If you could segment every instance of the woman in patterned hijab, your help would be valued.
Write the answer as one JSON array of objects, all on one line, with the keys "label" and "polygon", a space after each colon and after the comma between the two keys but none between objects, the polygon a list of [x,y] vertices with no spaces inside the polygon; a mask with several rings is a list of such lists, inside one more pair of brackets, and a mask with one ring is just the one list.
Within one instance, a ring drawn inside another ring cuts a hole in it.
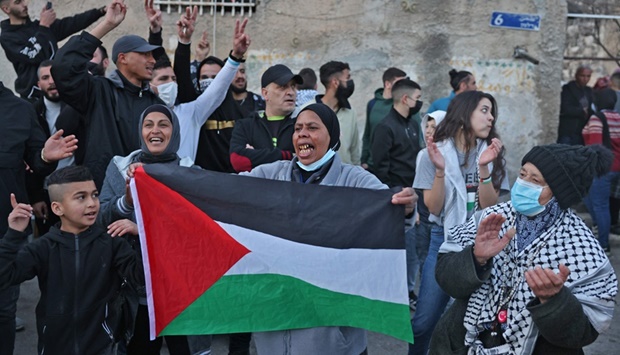
[{"label": "woman in patterned hijab", "polygon": [[496,205],[476,213],[469,221],[450,230],[446,241],[441,247],[435,273],[439,285],[456,300],[453,305],[442,317],[431,340],[430,354],[583,354],[583,347],[593,342],[601,332],[608,328],[612,319],[617,288],[617,280],[608,258],[589,228],[569,207],[585,197],[594,177],[608,172],[612,157],[610,152],[601,146],[584,147],[554,144],[534,147],[523,159],[519,176],[511,192],[512,201]]}]

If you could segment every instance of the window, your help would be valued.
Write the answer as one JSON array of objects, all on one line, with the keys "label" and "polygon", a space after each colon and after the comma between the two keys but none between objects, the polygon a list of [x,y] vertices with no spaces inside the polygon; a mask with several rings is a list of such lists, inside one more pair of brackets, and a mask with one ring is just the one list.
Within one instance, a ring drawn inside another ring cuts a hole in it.
[{"label": "window", "polygon": [[206,12],[212,15],[219,13],[223,16],[225,14],[245,16],[251,16],[255,9],[257,1],[255,0],[155,0],[154,3],[160,6],[161,11],[164,12],[170,13],[174,11],[180,13],[188,6],[193,6],[195,5],[199,7],[199,14],[202,15]]}]

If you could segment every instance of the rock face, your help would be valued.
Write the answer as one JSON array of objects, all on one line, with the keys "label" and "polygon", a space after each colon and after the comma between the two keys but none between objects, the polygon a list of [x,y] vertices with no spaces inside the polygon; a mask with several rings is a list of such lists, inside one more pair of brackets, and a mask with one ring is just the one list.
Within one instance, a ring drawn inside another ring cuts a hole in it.
[{"label": "rock face", "polygon": [[[552,142],[556,140],[564,53],[579,45],[565,46],[566,40],[581,32],[581,28],[566,27],[567,3],[563,0],[537,0],[492,2],[477,0],[407,0],[401,1],[367,0],[348,1],[336,0],[311,1],[303,0],[263,0],[254,8],[247,30],[252,36],[252,45],[247,61],[249,89],[259,93],[260,74],[271,65],[283,62],[296,72],[304,67],[318,68],[329,60],[345,61],[350,64],[356,90],[350,101],[358,114],[359,131],[364,129],[366,104],[377,88],[382,87],[381,77],[384,70],[393,66],[401,68],[423,87],[424,113],[431,102],[450,93],[448,72],[452,68],[471,71],[476,77],[479,89],[494,94],[499,106],[498,129],[506,146],[509,174],[513,179],[523,156],[533,145]],[[229,13],[212,15],[207,7],[199,18],[194,38],[196,43],[203,30],[209,31],[212,54],[225,58],[232,45],[231,33],[239,12],[234,17]],[[113,41],[123,34],[132,33],[147,36],[147,24],[142,1],[126,1],[129,9],[125,22],[105,38],[104,44],[111,53]],[[493,11],[541,15],[540,32],[497,28],[489,26]],[[169,12],[164,8],[164,44],[172,55],[176,42],[175,23],[180,15],[174,6]],[[59,17],[102,5],[100,1],[90,0],[75,1],[61,0],[54,6]],[[1,65],[6,69],[0,72],[0,79],[11,87],[15,74],[4,56],[0,56]],[[520,46],[541,62],[537,65],[522,59],[513,59],[515,46]],[[32,15],[45,4],[42,0],[33,0],[30,7]],[[324,90],[319,82],[319,93]]]},{"label": "rock face", "polygon": [[[612,57],[620,58],[620,20],[604,19],[568,18],[566,29],[566,49],[564,55],[568,57],[585,58],[608,58]],[[619,61],[586,59],[570,59],[563,62],[562,81],[567,82],[573,79],[577,67],[582,64],[588,64],[593,70],[593,74],[589,85],[593,86],[598,78],[609,75],[620,66]],[[568,2],[569,13],[612,15],[620,15],[620,2],[613,0],[592,0],[580,1],[572,0]]]}]

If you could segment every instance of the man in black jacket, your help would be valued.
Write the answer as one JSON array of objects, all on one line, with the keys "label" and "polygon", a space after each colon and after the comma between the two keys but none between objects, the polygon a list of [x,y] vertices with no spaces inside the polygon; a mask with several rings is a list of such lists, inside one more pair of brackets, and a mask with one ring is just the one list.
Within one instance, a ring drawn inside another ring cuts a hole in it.
[{"label": "man in black jacket", "polygon": [[[251,116],[258,110],[264,109],[264,102],[257,95],[246,91],[247,96],[245,100],[237,101],[237,95],[233,89],[233,83],[227,92],[224,100],[220,105],[200,128],[195,163],[205,169],[222,172],[231,173],[235,172],[229,158],[229,152],[232,134],[235,125],[239,120]],[[189,59],[190,55],[189,45],[179,44],[175,53],[174,70],[179,81],[179,102],[192,102],[197,96],[191,85],[189,79],[190,67]],[[209,56],[202,61],[198,67],[199,92],[204,92],[224,66],[224,62],[214,56]],[[244,60],[237,57],[243,65]],[[239,77],[238,73],[235,80]]]},{"label": "man in black jacket", "polygon": [[393,106],[389,113],[376,127],[371,142],[371,152],[375,170],[375,175],[384,183],[390,187],[400,186],[405,187],[411,187],[415,176],[416,158],[418,153],[421,149],[419,142],[420,128],[416,121],[410,118],[420,110],[422,105],[421,96],[421,87],[414,81],[407,79],[403,79],[394,84],[392,90]]},{"label": "man in black jacket", "polygon": [[0,42],[8,59],[12,63],[17,74],[17,78],[15,82],[15,90],[24,98],[29,98],[40,95],[36,92],[37,68],[42,61],[52,59],[58,50],[57,42],[61,41],[72,34],[89,26],[105,14],[105,7],[98,9],[93,9],[77,15],[57,20],[54,9],[45,7],[41,10],[40,20],[31,21],[28,12],[27,2],[23,0],[0,0],[0,9],[10,17],[0,23]]},{"label": "man in black jacket", "polygon": [[[50,72],[52,61],[46,60],[41,63],[38,70],[38,80],[37,84],[44,96],[33,103],[37,116],[38,122],[45,134],[46,139],[58,131],[56,123],[61,111],[68,106],[64,105],[61,100]],[[44,175],[29,173],[26,177],[26,181],[29,200],[33,207],[37,227],[38,235],[43,235],[59,220],[53,213],[49,213],[49,209],[50,203],[45,184],[46,176]],[[67,166],[74,164],[74,157],[72,156],[58,162],[58,169]]]},{"label": "man in black jacket", "polygon": [[[11,193],[21,201],[28,201],[25,182],[25,176],[26,170],[24,162],[36,173],[45,175],[51,173],[56,167],[56,161],[68,157],[75,148],[76,141],[73,136],[62,138],[62,131],[58,132],[46,141],[45,135],[37,121],[36,114],[31,104],[17,97],[0,82],[0,106],[2,110],[0,117],[0,132],[4,133],[0,147],[0,235],[4,235],[8,227],[7,218],[12,209],[10,198]],[[0,292],[0,355],[12,355],[15,337],[15,320],[16,304],[19,294],[19,286],[14,286]]]},{"label": "man in black jacket", "polygon": [[230,146],[230,162],[237,172],[249,171],[259,165],[280,160],[292,160],[294,149],[292,141],[292,137],[294,130],[295,118],[293,114],[296,107],[296,86],[303,83],[303,79],[298,75],[293,74],[289,68],[281,64],[276,64],[265,71],[261,78],[262,94],[266,103],[265,111],[255,112],[251,117],[238,121],[233,131]]},{"label": "man in black jacket", "polygon": [[140,147],[139,120],[141,114],[150,104],[164,104],[150,89],[148,82],[152,77],[155,60],[151,52],[159,47],[147,43],[143,38],[133,35],[127,35],[120,38],[115,42],[112,52],[112,59],[118,68],[106,78],[93,76],[88,73],[87,66],[95,50],[101,43],[100,39],[116,27],[124,20],[127,8],[122,0],[114,0],[108,7],[105,18],[92,30],[73,37],[61,48],[52,65],[52,75],[62,100],[74,108],[86,118],[85,126],[88,140],[85,144],[84,159],[83,164],[90,169],[97,187],[101,188],[109,160],[116,155],[127,155]]},{"label": "man in black jacket", "polygon": [[560,113],[558,135],[558,143],[574,145],[583,145],[582,130],[591,114],[591,106],[593,99],[593,89],[587,86],[593,70],[586,66],[580,66],[575,73],[575,80],[569,82],[562,87]]}]

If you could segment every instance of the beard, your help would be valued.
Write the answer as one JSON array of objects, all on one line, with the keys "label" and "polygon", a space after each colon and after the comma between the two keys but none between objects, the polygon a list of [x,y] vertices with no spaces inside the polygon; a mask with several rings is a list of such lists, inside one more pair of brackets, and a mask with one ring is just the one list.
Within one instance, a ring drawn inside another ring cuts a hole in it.
[{"label": "beard", "polygon": [[[42,92],[45,98],[50,101],[53,102],[57,102],[61,101],[60,97],[58,92],[54,93],[55,94],[50,94],[49,91],[43,91],[42,89]],[[48,90],[52,89],[56,89],[54,88],[48,88]]]},{"label": "beard", "polygon": [[61,100],[58,94],[51,96],[46,93],[44,93],[45,98],[50,101],[53,102],[60,102]]},{"label": "beard", "polygon": [[22,11],[12,10],[11,13],[12,15],[21,20],[24,20],[29,19],[29,15],[27,7],[24,11]]},{"label": "beard", "polygon": [[245,84],[241,87],[238,87],[234,85],[231,84],[231,89],[234,93],[239,94],[243,93],[247,91],[247,83],[243,83]]}]

